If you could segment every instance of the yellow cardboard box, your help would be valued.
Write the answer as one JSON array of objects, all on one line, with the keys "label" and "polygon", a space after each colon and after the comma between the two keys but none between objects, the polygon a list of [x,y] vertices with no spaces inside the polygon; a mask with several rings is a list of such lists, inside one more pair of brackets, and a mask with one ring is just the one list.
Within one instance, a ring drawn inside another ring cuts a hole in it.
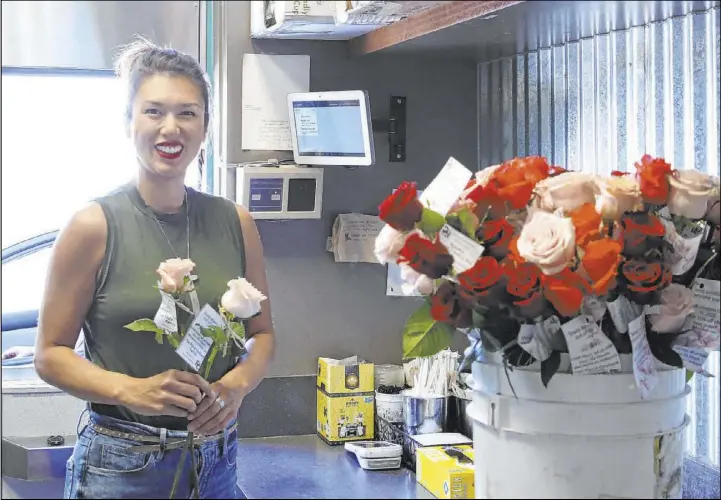
[{"label": "yellow cardboard box", "polygon": [[317,381],[317,433],[328,444],[337,445],[348,441],[371,440],[374,436],[374,365],[360,360],[356,356],[340,360],[319,357]]},{"label": "yellow cardboard box", "polygon": [[472,446],[466,445],[457,445],[455,446],[425,447],[416,449],[416,477],[418,482],[437,498],[446,499],[470,499],[475,498],[474,478],[475,474],[474,461],[474,454]]}]

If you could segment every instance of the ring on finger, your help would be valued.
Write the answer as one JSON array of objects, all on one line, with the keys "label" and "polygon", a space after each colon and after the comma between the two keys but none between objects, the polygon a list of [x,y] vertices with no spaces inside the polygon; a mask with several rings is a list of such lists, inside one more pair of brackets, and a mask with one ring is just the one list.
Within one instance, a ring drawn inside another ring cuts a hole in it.
[{"label": "ring on finger", "polygon": [[221,410],[223,409],[225,405],[225,401],[221,398],[219,396],[216,400]]}]

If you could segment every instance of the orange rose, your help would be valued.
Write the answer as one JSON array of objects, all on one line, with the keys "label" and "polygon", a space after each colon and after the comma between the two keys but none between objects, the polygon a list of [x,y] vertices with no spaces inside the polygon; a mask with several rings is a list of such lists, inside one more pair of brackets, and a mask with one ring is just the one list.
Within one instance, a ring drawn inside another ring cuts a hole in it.
[{"label": "orange rose", "polygon": [[509,252],[507,255],[507,260],[511,261],[514,265],[518,265],[522,264],[526,262],[524,258],[520,254],[518,250],[517,244],[518,240],[518,236],[514,236],[509,243]]},{"label": "orange rose", "polygon": [[506,214],[506,204],[515,209],[521,209],[527,206],[535,186],[538,182],[548,177],[551,169],[544,157],[533,157],[517,158],[504,163],[494,170],[483,191],[478,197],[479,212],[484,212],[483,207],[491,207],[494,216],[501,217]]},{"label": "orange rose", "polygon": [[570,216],[574,225],[576,234],[576,244],[581,247],[585,247],[592,240],[596,239],[600,236],[601,218],[593,203],[586,203],[570,213]]},{"label": "orange rose", "polygon": [[476,261],[474,266],[458,275],[458,292],[463,299],[472,304],[479,304],[485,306],[490,306],[497,305],[500,300],[499,291],[502,290],[501,286],[505,280],[505,277],[503,269],[496,259],[490,256],[484,256]]},{"label": "orange rose", "polygon": [[508,278],[506,289],[517,309],[518,314],[526,318],[533,319],[542,314],[546,304],[541,288],[542,273],[538,267],[530,263],[524,263],[516,266],[509,262],[505,261],[504,269]]},{"label": "orange rose", "polygon": [[642,195],[645,201],[652,204],[666,204],[669,194],[669,185],[668,176],[672,171],[671,165],[665,162],[664,158],[653,158],[649,155],[645,155],[635,165]]},{"label": "orange rose", "polygon": [[584,255],[581,263],[583,269],[591,282],[591,287],[595,295],[600,296],[606,295],[609,291],[615,287],[618,267],[622,259],[621,256],[622,246],[620,242],[607,238],[592,241],[586,246]]},{"label": "orange rose", "polygon": [[577,273],[567,268],[554,275],[543,275],[542,278],[543,291],[546,298],[554,307],[560,316],[567,317],[571,317],[577,315],[581,308],[584,296],[590,294],[591,290],[587,282]]}]

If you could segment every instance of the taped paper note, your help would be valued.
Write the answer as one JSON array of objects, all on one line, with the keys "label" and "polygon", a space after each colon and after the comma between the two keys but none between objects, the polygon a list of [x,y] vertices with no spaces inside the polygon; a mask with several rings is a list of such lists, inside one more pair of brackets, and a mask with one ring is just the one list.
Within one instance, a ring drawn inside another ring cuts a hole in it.
[{"label": "taped paper note", "polygon": [[621,371],[621,362],[617,351],[610,339],[606,336],[592,319],[586,316],[578,316],[561,327],[567,343],[572,367],[573,374],[597,374]]},{"label": "taped paper note", "polygon": [[161,304],[154,318],[154,322],[157,327],[167,332],[178,332],[177,316],[177,312],[174,298],[169,294],[161,290],[160,292],[162,299]]},{"label": "taped paper note", "polygon": [[419,198],[423,206],[445,216],[457,200],[467,185],[473,174],[470,170],[465,167],[452,157],[447,162],[443,168],[423,192]]},{"label": "taped paper note", "polygon": [[629,301],[625,296],[621,295],[614,301],[607,303],[607,307],[616,328],[618,332],[627,334],[630,322],[639,317],[643,310],[643,307]]},{"label": "taped paper note", "polygon": [[352,262],[379,263],[374,252],[376,238],[385,224],[378,216],[355,213],[339,214],[334,223],[332,230],[331,250],[334,254],[335,262]]},{"label": "taped paper note", "polygon": [[453,267],[456,273],[461,273],[473,267],[484,251],[484,247],[475,241],[446,223],[441,229],[439,233],[439,240],[447,249],[450,254],[453,258]]},{"label": "taped paper note", "polygon": [[634,375],[638,389],[642,399],[646,399],[652,392],[655,388],[658,382],[658,377],[655,363],[655,359],[652,354],[648,343],[645,324],[645,314],[643,314],[629,323],[629,333],[632,346],[633,366]]},{"label": "taped paper note", "polygon": [[721,305],[719,302],[721,293],[721,283],[718,281],[697,278],[693,284],[694,301],[693,324],[693,329],[709,339],[718,339],[721,326],[720,315],[721,317]]},{"label": "taped paper note", "polygon": [[214,326],[223,327],[224,325],[222,318],[210,305],[206,304],[201,310],[199,315],[193,322],[185,335],[176,351],[187,363],[197,371],[199,371],[206,356],[212,345],[212,340],[202,335],[201,328],[208,328]]}]

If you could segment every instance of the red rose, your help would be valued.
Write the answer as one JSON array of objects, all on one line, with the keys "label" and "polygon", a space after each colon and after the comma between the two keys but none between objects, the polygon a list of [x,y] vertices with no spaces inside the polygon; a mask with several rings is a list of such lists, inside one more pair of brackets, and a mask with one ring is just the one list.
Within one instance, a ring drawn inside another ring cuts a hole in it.
[{"label": "red rose", "polygon": [[482,241],[489,254],[497,259],[502,259],[509,253],[509,245],[514,235],[514,228],[503,218],[498,220],[487,220],[476,232],[476,238]]},{"label": "red rose", "polygon": [[507,261],[507,265],[505,265],[505,271],[508,278],[506,290],[512,299],[513,305],[517,308],[517,312],[524,317],[529,319],[533,319],[542,314],[546,302],[541,289],[541,280],[542,274],[539,268],[535,265],[531,263],[525,263],[515,266],[511,261]]},{"label": "red rose", "polygon": [[432,241],[417,233],[411,233],[406,240],[403,247],[399,253],[399,258],[397,262],[407,264],[415,270],[433,279],[437,279],[445,275],[449,272],[453,262],[453,258],[448,252],[445,246],[436,239]]},{"label": "red rose", "polygon": [[449,324],[457,328],[468,328],[472,326],[472,313],[468,305],[459,294],[455,286],[447,281],[440,285],[439,289],[430,297],[431,311],[431,317],[437,321]]},{"label": "red rose", "polygon": [[458,275],[459,291],[460,295],[467,301],[472,304],[479,304],[485,306],[497,305],[501,297],[498,292],[504,290],[500,286],[504,277],[503,269],[496,259],[490,256],[483,256],[477,261],[473,267]]},{"label": "red rose", "polygon": [[620,177],[627,175],[627,173],[625,172],[620,171],[616,170],[613,170],[610,174],[611,176]]},{"label": "red rose", "polygon": [[653,158],[649,155],[644,155],[639,162],[635,164],[637,171],[637,176],[642,196],[647,203],[660,205],[666,204],[669,194],[669,185],[668,176],[672,171],[671,165],[665,162],[664,158]]},{"label": "red rose", "polygon": [[660,249],[665,233],[665,228],[662,222],[654,215],[644,212],[624,216],[621,221],[623,248],[623,256],[630,258],[636,258],[643,257],[650,249]]},{"label": "red rose", "polygon": [[647,262],[639,260],[630,260],[623,263],[617,279],[619,283],[625,290],[628,298],[641,305],[656,303],[657,293],[671,283],[672,278],[672,274],[670,270],[657,262]]},{"label": "red rose", "polygon": [[557,274],[549,276],[543,275],[542,279],[544,294],[548,300],[554,307],[560,316],[567,317],[571,317],[577,315],[580,311],[584,296],[591,294],[591,289],[586,281],[577,273],[566,267],[564,270]]},{"label": "red rose", "polygon": [[401,231],[409,231],[414,228],[414,225],[421,220],[423,208],[421,203],[417,198],[417,190],[416,183],[404,181],[398,188],[379,205],[379,215],[381,219],[395,229]]}]

